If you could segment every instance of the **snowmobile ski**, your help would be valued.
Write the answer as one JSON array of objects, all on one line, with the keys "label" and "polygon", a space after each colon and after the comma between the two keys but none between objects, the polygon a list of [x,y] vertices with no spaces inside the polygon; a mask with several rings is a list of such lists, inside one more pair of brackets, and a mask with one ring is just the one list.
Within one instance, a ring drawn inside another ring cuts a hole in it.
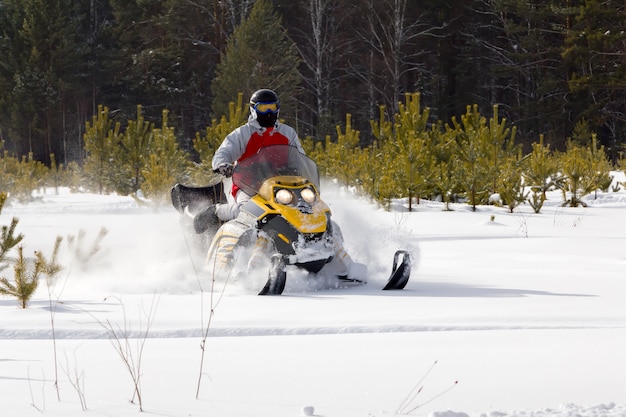
[{"label": "snowmobile ski", "polygon": [[286,273],[285,269],[286,263],[282,255],[276,254],[271,257],[268,279],[265,285],[258,295],[281,295],[286,285]]},{"label": "snowmobile ski", "polygon": [[[411,265],[410,256],[408,252],[404,250],[397,250],[394,256],[392,271],[391,275],[383,290],[402,290],[406,285],[410,277],[411,269]],[[401,263],[399,261],[400,257],[402,257]]]}]

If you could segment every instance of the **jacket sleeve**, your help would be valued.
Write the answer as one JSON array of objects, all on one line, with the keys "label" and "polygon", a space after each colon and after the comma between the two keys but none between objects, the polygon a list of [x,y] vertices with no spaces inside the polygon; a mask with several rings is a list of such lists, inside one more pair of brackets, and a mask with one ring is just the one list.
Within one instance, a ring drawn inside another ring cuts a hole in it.
[{"label": "jacket sleeve", "polygon": [[295,129],[289,127],[290,130],[289,135],[287,135],[289,141],[289,145],[297,147],[300,153],[305,154],[305,152],[300,141],[296,131],[295,130]]},{"label": "jacket sleeve", "polygon": [[231,132],[224,140],[213,156],[212,163],[212,167],[214,170],[223,163],[233,163],[240,158],[244,151],[244,136],[243,127],[240,127]]}]

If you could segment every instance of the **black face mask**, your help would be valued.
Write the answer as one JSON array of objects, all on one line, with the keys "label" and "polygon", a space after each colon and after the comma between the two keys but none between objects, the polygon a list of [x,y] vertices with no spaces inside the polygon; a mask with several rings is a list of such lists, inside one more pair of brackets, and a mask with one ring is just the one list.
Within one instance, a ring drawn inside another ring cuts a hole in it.
[{"label": "black face mask", "polygon": [[275,124],[277,120],[277,113],[267,112],[269,113],[261,114],[257,113],[257,120],[262,127],[267,127],[265,128],[274,127]]}]

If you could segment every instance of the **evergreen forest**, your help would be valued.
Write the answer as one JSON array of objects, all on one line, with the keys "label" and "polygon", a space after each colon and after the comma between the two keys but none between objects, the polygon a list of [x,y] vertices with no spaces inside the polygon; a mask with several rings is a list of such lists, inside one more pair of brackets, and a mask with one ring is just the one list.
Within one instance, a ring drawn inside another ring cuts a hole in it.
[{"label": "evergreen forest", "polygon": [[209,157],[226,134],[247,119],[246,98],[258,88],[273,88],[281,98],[281,119],[295,128],[324,173],[343,179],[384,204],[399,195],[413,199],[437,197],[447,202],[462,198],[472,204],[486,203],[495,192],[510,209],[522,201],[531,201],[540,209],[546,190],[553,186],[564,190],[564,204],[579,205],[579,195],[610,186],[609,171],[623,166],[626,131],[626,0],[12,0],[0,1],[0,191],[16,194],[45,184],[78,186],[101,192],[142,193],[160,197],[176,181],[188,181],[200,185],[210,181]]}]

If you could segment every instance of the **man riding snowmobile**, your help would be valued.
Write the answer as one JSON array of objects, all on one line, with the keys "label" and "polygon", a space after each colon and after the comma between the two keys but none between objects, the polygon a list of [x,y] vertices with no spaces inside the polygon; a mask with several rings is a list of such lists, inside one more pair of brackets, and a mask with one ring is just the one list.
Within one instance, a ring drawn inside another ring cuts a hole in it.
[{"label": "man riding snowmobile", "polygon": [[[280,294],[284,289],[287,267],[293,265],[312,274],[336,278],[339,282],[366,283],[367,266],[353,261],[343,247],[343,238],[338,225],[331,219],[330,210],[319,196],[319,178],[316,164],[305,155],[295,130],[277,121],[280,105],[276,94],[272,90],[263,89],[255,92],[250,99],[250,115],[247,123],[229,134],[215,153],[212,163],[215,172],[233,180],[232,194],[235,202],[227,204],[216,187],[195,189],[177,184],[172,190],[172,202],[181,213],[201,199],[209,199],[211,204],[194,217],[194,229],[198,234],[209,230],[212,240],[207,257],[207,266],[215,275],[245,277],[264,267],[269,267],[269,277],[260,294]],[[402,251],[396,254],[392,276],[385,289],[402,289],[407,282],[410,272],[409,255]],[[218,230],[219,220],[226,221]],[[397,262],[402,255],[402,264]]]},{"label": "man riding snowmobile", "polygon": [[[272,145],[283,144],[297,147],[301,153],[305,153],[295,130],[291,127],[278,121],[278,115],[280,111],[280,102],[276,93],[269,89],[260,89],[253,93],[249,101],[250,114],[247,123],[237,128],[228,134],[213,156],[212,163],[213,170],[227,178],[231,177],[235,163],[255,154],[263,147]],[[233,185],[232,194],[235,201],[229,204],[219,203],[210,207],[198,217],[199,227],[204,223],[216,222],[216,218],[222,221],[227,221],[233,219],[239,214],[240,206],[252,197]]]}]

